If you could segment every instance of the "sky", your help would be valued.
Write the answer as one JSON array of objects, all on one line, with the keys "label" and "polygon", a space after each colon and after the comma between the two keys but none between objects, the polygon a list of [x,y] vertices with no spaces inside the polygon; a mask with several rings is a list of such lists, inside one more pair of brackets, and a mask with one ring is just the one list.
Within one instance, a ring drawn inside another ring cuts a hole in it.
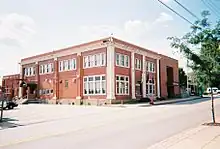
[{"label": "sky", "polygon": [[[171,57],[175,58],[179,60],[179,66],[185,69],[186,63],[182,56],[175,53],[175,49],[170,48],[170,43],[167,39],[167,37],[174,36],[180,37],[189,31],[190,24],[179,17],[162,5],[156,0],[70,0],[21,0],[17,1],[13,0],[0,0],[0,49],[1,53],[0,62],[0,76],[11,74],[19,72],[19,63],[21,59],[30,56],[79,44],[105,37],[109,37],[111,34],[115,37],[132,43]],[[177,0],[180,2],[198,16],[200,16],[200,12],[208,9],[202,2],[201,0]],[[194,23],[195,18],[185,11],[172,0],[164,0],[162,1]],[[207,0],[212,2],[220,6],[220,0]],[[214,15],[211,16],[211,21],[215,22],[218,18]]]}]

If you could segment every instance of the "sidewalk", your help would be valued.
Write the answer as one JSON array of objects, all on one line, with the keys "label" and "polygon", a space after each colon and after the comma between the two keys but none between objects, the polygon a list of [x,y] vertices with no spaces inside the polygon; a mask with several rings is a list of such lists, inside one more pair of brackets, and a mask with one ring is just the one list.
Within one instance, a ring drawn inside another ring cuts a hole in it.
[{"label": "sidewalk", "polygon": [[185,148],[192,149],[219,149],[220,147],[220,127],[218,126],[205,126],[201,125],[196,128],[182,132],[178,134],[164,140],[148,148],[149,149],[187,149]]},{"label": "sidewalk", "polygon": [[[156,101],[155,100],[154,105],[162,105],[175,103],[184,102],[191,101],[203,98],[199,96],[193,96],[191,97],[185,98],[169,99],[170,100]],[[152,106],[148,103],[137,103],[135,104],[115,104],[109,105],[112,107],[143,107]],[[202,97],[205,98],[210,98],[208,97]]]}]

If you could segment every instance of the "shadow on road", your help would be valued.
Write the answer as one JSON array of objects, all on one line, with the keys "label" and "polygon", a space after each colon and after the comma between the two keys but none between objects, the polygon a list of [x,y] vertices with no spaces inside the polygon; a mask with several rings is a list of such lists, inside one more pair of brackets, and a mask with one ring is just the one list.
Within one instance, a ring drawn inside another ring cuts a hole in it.
[{"label": "shadow on road", "polygon": [[8,118],[3,118],[2,122],[0,122],[0,130],[11,128],[16,128],[14,127],[23,126],[21,125],[20,125],[13,122],[17,122],[19,120]]}]

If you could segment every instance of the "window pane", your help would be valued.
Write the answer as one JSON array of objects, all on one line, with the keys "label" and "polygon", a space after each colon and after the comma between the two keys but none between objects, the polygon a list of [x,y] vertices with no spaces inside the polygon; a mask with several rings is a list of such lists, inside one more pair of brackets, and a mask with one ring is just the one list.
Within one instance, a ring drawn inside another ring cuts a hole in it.
[{"label": "window pane", "polygon": [[101,88],[100,85],[100,81],[96,81],[95,84],[95,94],[100,94],[101,93],[101,89],[100,91]]},{"label": "window pane", "polygon": [[128,77],[126,77],[126,81],[128,81]]},{"label": "window pane", "polygon": [[88,94],[87,82],[84,82],[84,94]]},{"label": "window pane", "polygon": [[120,93],[119,86],[119,82],[116,82],[116,86],[117,90],[116,93],[119,94]]},{"label": "window pane", "polygon": [[127,82],[125,85],[125,94],[129,94],[129,84]]},{"label": "window pane", "polygon": [[105,64],[105,60],[106,58],[104,53],[102,53],[101,56],[101,65],[104,66]]},{"label": "window pane", "polygon": [[96,80],[100,80],[100,76],[96,76],[95,79]]},{"label": "window pane", "polygon": [[105,94],[106,92],[106,81],[102,81],[102,93]]},{"label": "window pane", "polygon": [[88,62],[88,57],[86,55],[84,58],[84,68],[85,68],[89,65],[87,64]]},{"label": "window pane", "polygon": [[129,58],[126,54],[125,59],[125,66],[128,67],[129,65]]},{"label": "window pane", "polygon": [[87,78],[84,78],[84,81],[87,81]]},{"label": "window pane", "polygon": [[99,55],[94,55],[94,66],[98,66],[97,60],[97,56]]},{"label": "window pane", "polygon": [[116,65],[120,65],[119,61],[120,57],[120,55],[118,54],[116,54]]},{"label": "window pane", "polygon": [[119,80],[119,76],[116,76],[116,80]]},{"label": "window pane", "polygon": [[102,76],[102,80],[105,80],[105,76]]},{"label": "window pane", "polygon": [[121,75],[120,80],[124,80],[126,79],[122,76]]},{"label": "window pane", "polygon": [[121,66],[125,66],[125,60],[124,55],[121,55]]},{"label": "window pane", "polygon": [[93,77],[89,77],[89,81],[93,81]]}]

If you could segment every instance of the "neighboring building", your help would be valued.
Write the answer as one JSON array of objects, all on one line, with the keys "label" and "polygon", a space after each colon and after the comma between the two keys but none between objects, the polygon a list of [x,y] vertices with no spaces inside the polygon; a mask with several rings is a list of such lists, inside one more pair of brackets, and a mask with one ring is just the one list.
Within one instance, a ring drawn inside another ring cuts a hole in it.
[{"label": "neighboring building", "polygon": [[9,97],[10,99],[19,95],[19,81],[20,75],[18,74],[13,74],[15,75],[11,75],[3,76],[2,81],[2,87],[6,88],[5,89],[5,92],[8,98]]},{"label": "neighboring building", "polygon": [[2,82],[3,80],[1,76],[0,77],[0,87],[2,87]]},{"label": "neighboring building", "polygon": [[198,87],[195,73],[193,72],[191,72],[187,74],[188,80],[188,84],[187,82],[188,87],[186,88],[188,88],[190,93],[198,93]]},{"label": "neighboring building", "polygon": [[[156,97],[171,97],[180,93],[178,84],[179,80],[178,69],[178,61],[163,55],[157,53],[115,38],[110,37],[107,38],[87,43],[55,51],[27,58],[21,59],[21,72],[20,77],[25,80],[25,81],[29,87],[29,93],[34,94],[41,98],[50,99],[49,101],[53,102],[57,101],[62,102],[76,103],[83,102],[114,102],[117,100],[124,100],[150,96],[152,95]],[[26,87],[24,88],[20,88],[20,97],[26,95]]]}]

